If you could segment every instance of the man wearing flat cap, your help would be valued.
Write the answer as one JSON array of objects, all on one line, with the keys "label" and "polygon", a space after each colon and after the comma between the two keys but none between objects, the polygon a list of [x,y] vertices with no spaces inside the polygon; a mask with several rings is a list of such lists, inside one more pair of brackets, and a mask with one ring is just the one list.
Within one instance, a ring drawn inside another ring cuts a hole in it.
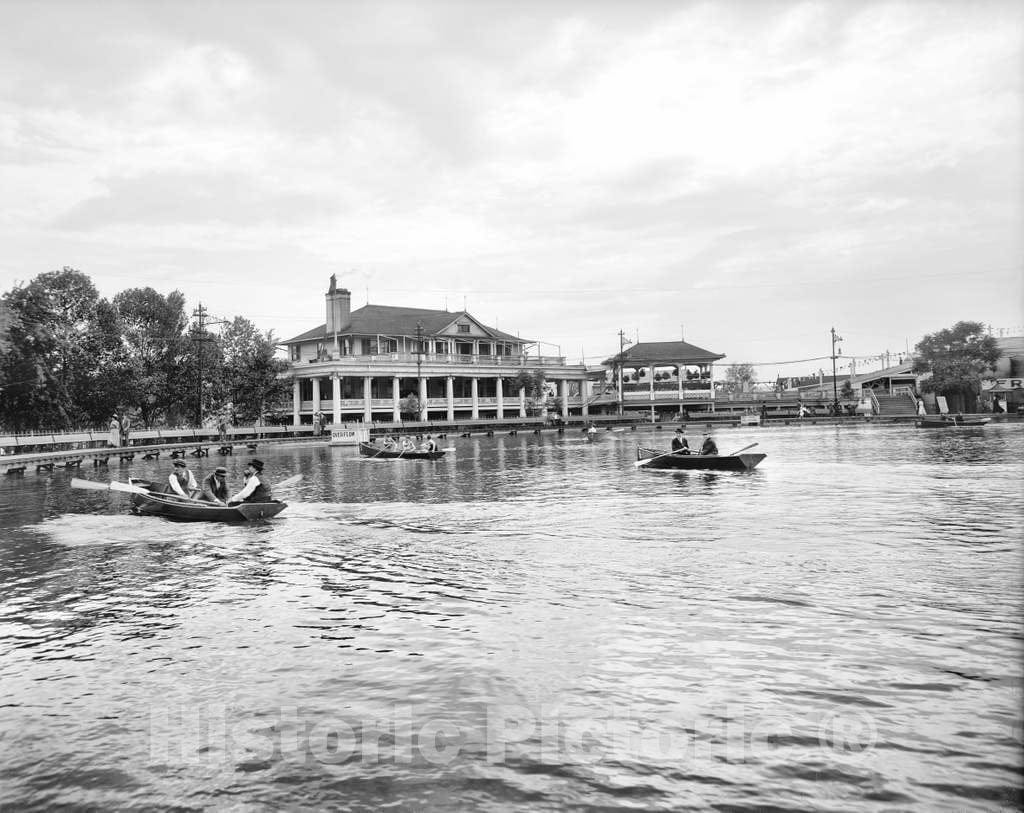
[{"label": "man wearing flat cap", "polygon": [[273,499],[270,487],[263,478],[263,462],[258,459],[251,459],[247,465],[244,474],[246,479],[243,488],[229,499],[229,503],[247,502],[258,503],[271,502]]},{"label": "man wearing flat cap", "polygon": [[174,461],[174,467],[168,478],[168,492],[186,498],[193,498],[199,491],[198,486],[193,474],[188,468],[184,460],[178,459]]},{"label": "man wearing flat cap", "polygon": [[226,477],[227,471],[225,467],[219,465],[212,474],[208,475],[202,482],[202,492],[200,498],[205,501],[221,505],[226,505],[228,498],[228,489],[226,481]]}]

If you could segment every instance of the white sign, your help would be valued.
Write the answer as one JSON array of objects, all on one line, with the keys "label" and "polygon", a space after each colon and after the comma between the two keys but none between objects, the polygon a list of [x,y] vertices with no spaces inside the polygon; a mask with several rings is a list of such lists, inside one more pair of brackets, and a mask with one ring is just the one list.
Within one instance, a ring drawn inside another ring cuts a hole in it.
[{"label": "white sign", "polygon": [[331,431],[331,436],[330,445],[356,445],[361,442],[369,442],[369,428],[361,428],[334,427]]}]

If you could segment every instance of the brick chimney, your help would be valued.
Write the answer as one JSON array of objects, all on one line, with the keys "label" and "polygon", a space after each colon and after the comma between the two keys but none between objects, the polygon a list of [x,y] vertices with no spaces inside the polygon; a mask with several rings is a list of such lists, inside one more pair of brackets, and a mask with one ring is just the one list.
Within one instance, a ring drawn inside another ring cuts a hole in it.
[{"label": "brick chimney", "polygon": [[326,333],[328,337],[333,337],[336,351],[337,349],[337,334],[348,326],[350,320],[351,300],[351,293],[346,289],[337,287],[336,275],[332,274],[330,278],[330,287],[326,294]]}]

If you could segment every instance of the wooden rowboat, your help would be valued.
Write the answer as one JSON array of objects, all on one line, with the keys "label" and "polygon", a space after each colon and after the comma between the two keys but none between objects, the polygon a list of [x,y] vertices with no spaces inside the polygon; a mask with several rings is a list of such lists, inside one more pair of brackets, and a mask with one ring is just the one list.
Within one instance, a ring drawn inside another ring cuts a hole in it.
[{"label": "wooden rowboat", "polygon": [[419,450],[406,451],[388,450],[367,442],[359,442],[359,451],[361,455],[372,458],[383,459],[426,460],[435,460],[444,457],[445,451],[440,449],[430,452]]},{"label": "wooden rowboat", "polygon": [[927,428],[948,429],[962,427],[974,427],[983,426],[989,422],[990,418],[966,418],[954,416],[944,416],[932,418],[923,418],[916,421],[917,428]]},{"label": "wooden rowboat", "polygon": [[131,499],[134,512],[143,515],[161,516],[171,519],[188,521],[238,522],[265,519],[275,516],[283,511],[287,507],[287,503],[276,501],[264,503],[242,503],[235,505],[225,506],[182,498],[177,495],[163,493],[149,481],[130,479],[129,484],[147,489],[149,493],[132,492]]},{"label": "wooden rowboat", "polygon": [[752,470],[767,456],[762,453],[743,453],[728,455],[701,455],[697,454],[683,455],[638,446],[637,453],[637,461],[644,461],[642,468],[659,469],[689,470],[742,471]]}]

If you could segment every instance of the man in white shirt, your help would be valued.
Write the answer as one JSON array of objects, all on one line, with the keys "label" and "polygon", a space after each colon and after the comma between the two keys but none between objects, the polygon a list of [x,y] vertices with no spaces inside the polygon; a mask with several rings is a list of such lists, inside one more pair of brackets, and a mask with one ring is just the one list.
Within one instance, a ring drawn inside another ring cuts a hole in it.
[{"label": "man in white shirt", "polygon": [[248,463],[244,472],[245,478],[245,486],[228,500],[229,504],[242,502],[261,503],[274,501],[270,489],[263,478],[262,472],[264,463],[260,460],[254,459]]},{"label": "man in white shirt", "polygon": [[173,493],[185,498],[192,498],[198,493],[199,489],[193,474],[188,469],[185,460],[174,460],[174,469],[168,478],[169,493]]}]

